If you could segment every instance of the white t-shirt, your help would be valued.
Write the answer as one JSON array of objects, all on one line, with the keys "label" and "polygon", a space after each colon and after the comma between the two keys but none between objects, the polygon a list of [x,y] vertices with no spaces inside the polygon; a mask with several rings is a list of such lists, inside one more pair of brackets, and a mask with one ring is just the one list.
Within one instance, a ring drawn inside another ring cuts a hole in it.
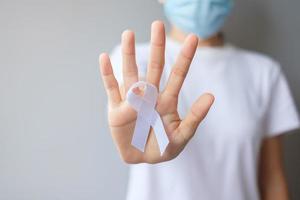
[{"label": "white t-shirt", "polygon": [[[153,165],[149,164],[139,164],[130,166],[130,171],[127,200],[194,200],[198,199],[209,200],[255,200],[259,199],[257,172],[259,153],[263,138],[274,136],[299,127],[299,118],[286,80],[278,64],[266,56],[234,47],[230,45],[212,48],[210,47],[198,48],[180,94],[178,107],[180,115],[184,117],[193,102],[204,92],[211,92],[215,97],[215,101],[207,116],[198,128],[196,133],[179,156],[171,161]],[[175,59],[182,45],[169,38],[167,40],[165,66],[161,81],[161,89],[165,85]],[[145,77],[149,52],[149,43],[136,45],[136,57],[140,76]],[[122,71],[120,46],[116,46],[112,54],[112,61],[116,78],[122,82]]]}]

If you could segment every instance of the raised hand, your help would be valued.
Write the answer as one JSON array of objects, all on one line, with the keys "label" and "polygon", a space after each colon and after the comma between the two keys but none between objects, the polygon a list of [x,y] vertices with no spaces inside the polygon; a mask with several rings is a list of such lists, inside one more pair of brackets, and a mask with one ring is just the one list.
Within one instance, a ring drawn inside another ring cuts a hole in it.
[{"label": "raised hand", "polygon": [[[177,109],[178,100],[178,96],[192,60],[198,44],[198,37],[192,34],[187,36],[184,42],[182,49],[175,62],[166,86],[160,91],[156,106],[156,110],[160,115],[170,142],[162,156],[159,149],[153,130],[151,128],[145,149],[145,153],[140,151],[131,145],[131,141],[135,126],[137,116],[136,112],[128,103],[125,98],[127,92],[131,85],[139,80],[137,67],[135,57],[135,41],[133,32],[127,30],[122,35],[122,49],[123,77],[124,83],[120,87],[114,75],[109,57],[106,53],[101,54],[99,60],[101,74],[108,98],[108,118],[111,134],[114,141],[123,160],[127,163],[157,163],[173,159],[180,153],[188,142],[194,135],[199,124],[206,115],[214,101],[214,97],[210,94],[204,94],[198,98],[191,107],[184,119],[180,119]],[[160,80],[164,65],[165,45],[165,31],[163,23],[159,21],[152,22],[151,32],[150,55],[146,79],[147,82],[152,84],[159,88]]]}]

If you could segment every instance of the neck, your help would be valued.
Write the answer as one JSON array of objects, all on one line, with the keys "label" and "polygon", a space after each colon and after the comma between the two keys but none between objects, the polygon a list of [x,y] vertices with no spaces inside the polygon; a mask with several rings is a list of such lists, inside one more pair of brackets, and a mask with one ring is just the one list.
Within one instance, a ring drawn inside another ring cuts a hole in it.
[{"label": "neck", "polygon": [[[224,44],[224,39],[222,33],[218,33],[206,39],[203,39],[199,38],[198,43],[198,47],[212,47],[223,46]],[[170,37],[176,41],[180,42],[182,43],[185,39],[187,35],[187,34],[183,32],[177,28],[173,26],[170,33]]]}]

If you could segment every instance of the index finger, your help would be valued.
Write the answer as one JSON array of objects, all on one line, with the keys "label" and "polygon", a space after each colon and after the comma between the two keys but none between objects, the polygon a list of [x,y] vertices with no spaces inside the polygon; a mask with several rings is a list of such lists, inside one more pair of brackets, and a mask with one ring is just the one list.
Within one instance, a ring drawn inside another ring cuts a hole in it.
[{"label": "index finger", "polygon": [[172,96],[177,97],[179,93],[183,83],[188,71],[196,50],[198,43],[198,39],[196,35],[191,34],[186,38],[180,53],[177,58],[175,63],[173,67],[169,78],[165,89],[164,94],[165,94]]}]

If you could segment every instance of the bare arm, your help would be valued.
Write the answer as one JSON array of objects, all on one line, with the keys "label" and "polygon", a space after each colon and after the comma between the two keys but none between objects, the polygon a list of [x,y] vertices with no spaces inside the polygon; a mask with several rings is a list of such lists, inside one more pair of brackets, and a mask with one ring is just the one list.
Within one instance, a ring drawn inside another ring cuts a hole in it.
[{"label": "bare arm", "polygon": [[282,136],[275,136],[277,137],[268,138],[264,140],[262,146],[260,156],[259,176],[259,180],[261,195],[262,200],[289,200],[288,189],[286,179],[284,172],[283,160],[282,149]]}]

